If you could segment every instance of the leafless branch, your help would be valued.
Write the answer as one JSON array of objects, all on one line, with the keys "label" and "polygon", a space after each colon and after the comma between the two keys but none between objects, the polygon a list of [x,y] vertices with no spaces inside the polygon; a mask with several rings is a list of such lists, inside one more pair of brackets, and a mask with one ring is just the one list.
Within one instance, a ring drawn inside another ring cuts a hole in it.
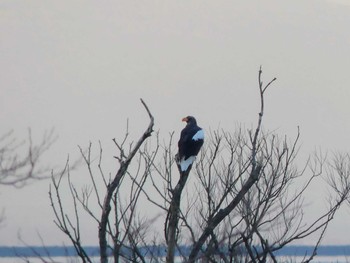
[{"label": "leafless branch", "polygon": [[100,253],[101,263],[108,263],[108,255],[107,250],[108,246],[107,239],[107,233],[106,228],[108,224],[108,220],[111,209],[111,202],[113,195],[121,180],[124,176],[133,158],[139,149],[146,139],[150,136],[153,131],[154,122],[154,118],[148,108],[144,101],[141,98],[141,102],[146,110],[150,118],[150,122],[147,128],[131,151],[127,156],[121,155],[120,160],[119,158],[120,167],[114,178],[107,186],[107,192],[104,199],[102,207],[102,213],[99,225],[99,239]]},{"label": "leafless branch", "polygon": [[[51,178],[45,174],[50,172],[50,167],[39,166],[39,163],[43,156],[57,139],[58,138],[53,129],[44,133],[41,143],[35,144],[33,142],[31,129],[28,129],[28,140],[20,142],[14,137],[14,132],[12,131],[8,132],[0,137],[0,185],[22,187],[28,183],[37,180],[48,178]],[[25,154],[21,154],[22,152],[26,152]]]}]

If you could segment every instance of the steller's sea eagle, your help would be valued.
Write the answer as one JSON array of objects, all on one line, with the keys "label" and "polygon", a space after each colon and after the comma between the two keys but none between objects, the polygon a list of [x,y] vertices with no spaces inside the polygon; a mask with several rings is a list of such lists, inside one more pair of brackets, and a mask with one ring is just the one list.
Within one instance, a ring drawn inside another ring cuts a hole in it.
[{"label": "steller's sea eagle", "polygon": [[187,122],[186,126],[181,132],[180,138],[178,142],[178,161],[182,172],[186,171],[189,167],[194,161],[196,157],[204,142],[204,132],[197,124],[196,119],[192,116],[187,116],[181,120]]}]

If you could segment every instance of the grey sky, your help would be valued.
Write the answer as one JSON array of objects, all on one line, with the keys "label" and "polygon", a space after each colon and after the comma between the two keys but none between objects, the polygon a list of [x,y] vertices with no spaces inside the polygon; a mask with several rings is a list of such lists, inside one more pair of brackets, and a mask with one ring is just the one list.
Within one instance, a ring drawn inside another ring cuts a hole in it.
[{"label": "grey sky", "polygon": [[[55,127],[60,139],[46,158],[51,163],[57,166],[63,165],[68,153],[77,157],[77,145],[86,146],[91,141],[95,144],[100,139],[106,148],[107,170],[113,172],[113,147],[111,139],[122,135],[128,117],[133,136],[137,136],[148,121],[139,100],[142,96],[156,117],[156,127],[165,139],[169,132],[182,130],[181,118],[189,114],[196,116],[200,126],[206,129],[220,127],[230,130],[241,123],[248,127],[255,124],[258,110],[257,75],[259,66],[263,66],[263,77],[265,81],[278,77],[266,98],[265,129],[273,130],[282,135],[295,136],[298,125],[301,129],[302,155],[310,154],[316,147],[331,151],[350,151],[348,140],[350,132],[349,116],[350,80],[350,1],[299,0],[295,1],[152,1],[84,1],[80,0],[42,1],[1,0],[0,5],[0,109],[1,133],[14,128],[19,137],[25,137],[27,127],[31,127],[38,140],[45,129]],[[53,225],[47,194],[49,182],[45,181],[20,190],[9,188],[0,190],[0,207],[5,207],[7,216],[6,226],[1,229],[0,245],[17,244],[17,232],[20,227],[24,238],[28,240],[38,229],[50,244],[59,244],[64,238]],[[327,235],[325,243],[350,243],[348,237],[341,234],[343,227],[349,228],[349,210],[339,215]],[[318,195],[309,203],[319,209],[326,204],[317,201]],[[96,232],[87,233],[88,244]]]}]

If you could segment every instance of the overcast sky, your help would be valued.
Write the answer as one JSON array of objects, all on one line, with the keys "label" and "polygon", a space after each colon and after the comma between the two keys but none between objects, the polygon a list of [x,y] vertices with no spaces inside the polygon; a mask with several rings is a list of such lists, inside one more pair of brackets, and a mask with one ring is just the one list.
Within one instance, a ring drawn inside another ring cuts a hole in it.
[{"label": "overcast sky", "polygon": [[[156,119],[156,129],[165,137],[174,130],[176,137],[182,128],[181,118],[190,114],[196,116],[200,126],[207,130],[219,127],[232,131],[239,123],[249,127],[255,124],[258,110],[257,78],[259,66],[263,66],[264,82],[277,78],[267,95],[264,128],[282,135],[295,136],[299,125],[301,130],[301,152],[305,156],[320,147],[325,151],[350,151],[349,139],[350,93],[350,1],[303,0],[283,1],[278,0],[226,1],[97,1],[79,0],[42,1],[0,0],[0,13],[0,135],[13,128],[19,138],[24,138],[29,126],[38,141],[45,130],[54,127],[60,138],[46,157],[47,162],[58,167],[63,166],[68,154],[77,155],[77,145],[87,146],[90,141],[97,144],[98,140],[113,154],[112,138],[122,136],[128,117],[133,136],[137,136],[149,121],[138,99],[146,100]],[[38,230],[44,237],[47,244],[59,244],[67,239],[54,226],[47,193],[49,181],[34,184],[20,190],[12,188],[0,188],[0,208],[5,208],[7,219],[0,235],[0,245],[19,245],[17,237],[19,231],[27,242],[40,243],[32,237]],[[348,235],[343,235],[343,230],[350,227],[350,209],[343,209],[330,228],[324,243],[341,244],[350,242]],[[325,207],[324,199],[308,201],[311,210]],[[87,243],[92,244],[98,229],[87,234]],[[112,172],[114,167],[107,167]]]}]

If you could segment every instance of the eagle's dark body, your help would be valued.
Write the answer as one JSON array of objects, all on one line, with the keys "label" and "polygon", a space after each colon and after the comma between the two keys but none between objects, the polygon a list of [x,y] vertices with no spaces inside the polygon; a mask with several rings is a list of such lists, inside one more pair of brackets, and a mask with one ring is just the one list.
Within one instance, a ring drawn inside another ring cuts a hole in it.
[{"label": "eagle's dark body", "polygon": [[186,171],[191,164],[192,164],[200,150],[204,142],[204,131],[198,126],[195,117],[189,116],[182,119],[187,122],[186,127],[182,130],[178,144],[178,157],[180,166],[182,171]]}]

